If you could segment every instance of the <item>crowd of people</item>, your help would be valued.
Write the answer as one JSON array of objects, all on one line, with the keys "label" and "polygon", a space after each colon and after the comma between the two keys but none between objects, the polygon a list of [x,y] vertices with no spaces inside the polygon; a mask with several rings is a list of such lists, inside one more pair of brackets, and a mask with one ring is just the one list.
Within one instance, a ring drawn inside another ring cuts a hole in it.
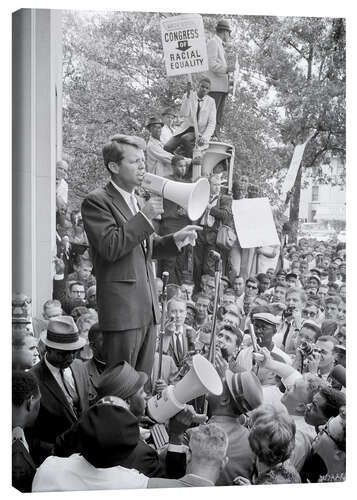
[{"label": "crowd of people", "polygon": [[[304,238],[290,244],[280,217],[286,204],[273,213],[281,245],[241,249],[232,214],[232,200],[259,197],[259,192],[247,175],[241,172],[229,193],[225,167],[220,164],[209,174],[210,196],[206,209],[198,221],[190,222],[186,210],[172,201],[155,197],[143,200],[141,186],[146,169],[174,181],[189,182],[193,168],[201,163],[193,157],[190,123],[177,132],[170,129],[174,112],[169,108],[146,122],[150,137],[147,144],[138,137],[115,135],[103,148],[103,159],[111,181],[103,188],[96,189],[83,200],[81,210],[68,213],[68,165],[64,160],[57,163],[57,252],[54,259],[53,294],[44,304],[41,318],[31,313],[31,297],[15,292],[12,303],[12,385],[13,485],[22,492],[263,484],[341,481],[345,480],[346,444],[345,376],[346,360],[346,246],[334,240],[325,242]],[[197,396],[164,423],[155,421],[147,409],[150,398],[166,395],[169,387],[174,387],[191,371],[193,358],[199,354],[211,360],[222,382],[222,392]],[[208,142],[216,127],[207,101],[209,134],[201,137],[201,146]],[[205,77],[199,83],[198,98],[204,100],[211,82]],[[222,22],[217,33],[229,31],[229,26]]]}]

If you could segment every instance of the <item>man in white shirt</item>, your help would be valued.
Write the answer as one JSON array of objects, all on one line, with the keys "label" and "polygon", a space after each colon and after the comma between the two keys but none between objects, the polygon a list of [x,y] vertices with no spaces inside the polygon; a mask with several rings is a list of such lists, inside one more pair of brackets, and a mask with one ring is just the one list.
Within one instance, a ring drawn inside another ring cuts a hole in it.
[{"label": "man in white shirt", "polygon": [[[211,81],[206,77],[202,77],[199,82],[197,93],[191,91],[191,83],[188,81],[186,94],[183,97],[180,111],[180,115],[183,119],[182,123],[175,132],[172,138],[165,144],[164,149],[172,154],[178,146],[181,146],[186,157],[192,158],[195,142],[199,148],[204,149],[208,147],[208,144],[214,132],[216,124],[216,107],[214,99],[208,95],[211,87]],[[198,137],[195,136],[195,123],[197,121]]]},{"label": "man in white shirt", "polygon": [[164,177],[171,175],[173,172],[171,165],[171,161],[173,157],[173,154],[164,150],[164,142],[161,141],[161,135],[164,124],[162,120],[159,116],[153,116],[149,118],[146,127],[151,134],[147,143],[146,154],[146,159],[147,169],[150,173]]}]

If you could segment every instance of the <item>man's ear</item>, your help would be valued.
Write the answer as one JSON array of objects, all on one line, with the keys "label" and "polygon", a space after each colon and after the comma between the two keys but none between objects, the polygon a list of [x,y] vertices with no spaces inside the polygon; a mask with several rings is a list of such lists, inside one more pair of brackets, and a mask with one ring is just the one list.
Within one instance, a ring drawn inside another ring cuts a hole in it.
[{"label": "man's ear", "polygon": [[119,165],[117,163],[113,162],[109,162],[107,167],[111,174],[118,174],[120,169]]},{"label": "man's ear", "polygon": [[187,465],[191,462],[192,458],[192,453],[190,449],[189,448],[186,452],[186,465]]}]

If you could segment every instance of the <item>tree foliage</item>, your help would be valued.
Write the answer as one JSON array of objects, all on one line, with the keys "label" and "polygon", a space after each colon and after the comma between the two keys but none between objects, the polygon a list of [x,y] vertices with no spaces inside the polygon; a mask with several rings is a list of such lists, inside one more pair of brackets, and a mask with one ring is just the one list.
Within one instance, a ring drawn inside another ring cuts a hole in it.
[{"label": "tree foliage", "polygon": [[[320,182],[344,183],[345,147],[345,23],[344,19],[253,16],[229,16],[232,26],[232,36],[227,48],[228,58],[234,61],[237,54],[239,62],[239,81],[235,98],[230,95],[226,106],[224,136],[226,141],[236,146],[235,176],[245,170],[272,202],[276,202],[280,184],[286,173],[295,145],[305,141],[309,134],[314,134],[306,148],[292,203],[292,220],[297,221],[302,169]],[[72,205],[77,206],[86,193],[104,182],[106,175],[101,156],[102,145],[115,133],[137,134],[146,137],[145,121],[150,114],[158,112],[167,105],[178,105],[185,89],[186,77],[167,78],[165,71],[161,41],[160,19],[171,14],[139,12],[88,12],[66,11],[63,20],[64,73],[63,78],[64,108],[64,150],[70,164],[70,189]],[[337,178],[325,174],[321,167],[333,158],[339,158],[342,168]],[[222,15],[205,15],[203,19],[207,35],[212,36],[217,21]]]}]

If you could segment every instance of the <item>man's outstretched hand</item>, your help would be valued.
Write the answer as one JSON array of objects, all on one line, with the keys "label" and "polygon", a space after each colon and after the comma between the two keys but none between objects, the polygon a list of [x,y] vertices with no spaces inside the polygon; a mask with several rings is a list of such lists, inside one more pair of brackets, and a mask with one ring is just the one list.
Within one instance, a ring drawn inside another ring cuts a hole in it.
[{"label": "man's outstretched hand", "polygon": [[174,233],[173,236],[176,244],[179,249],[189,244],[193,246],[195,245],[197,237],[197,232],[203,230],[203,226],[193,225],[189,225]]}]

